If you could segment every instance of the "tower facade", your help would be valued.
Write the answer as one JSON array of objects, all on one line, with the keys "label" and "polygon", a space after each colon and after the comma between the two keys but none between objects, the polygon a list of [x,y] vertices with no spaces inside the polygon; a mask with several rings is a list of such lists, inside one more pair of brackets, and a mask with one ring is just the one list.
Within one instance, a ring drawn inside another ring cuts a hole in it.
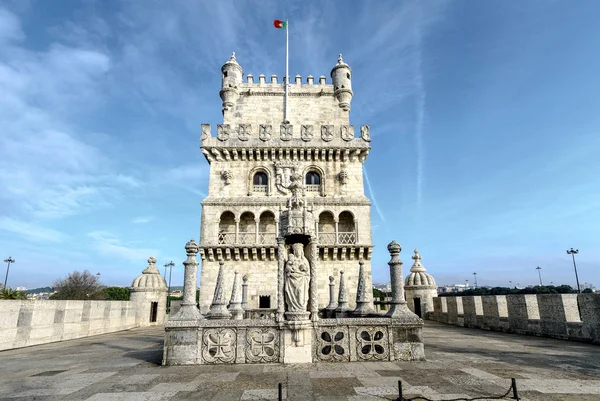
[{"label": "tower facade", "polygon": [[201,231],[199,253],[202,260],[200,298],[201,313],[206,313],[212,301],[219,269],[219,260],[224,262],[223,283],[226,293],[231,293],[235,271],[246,277],[248,309],[277,309],[279,252],[292,253],[291,244],[278,244],[289,224],[287,213],[293,193],[301,192],[304,213],[312,215],[310,229],[316,241],[318,263],[315,281],[319,309],[324,309],[330,301],[329,276],[335,277],[337,289],[340,272],[344,271],[350,307],[354,309],[360,259],[364,262],[366,288],[371,289],[371,264],[372,242],[370,216],[371,202],[365,197],[362,168],[370,149],[370,128],[366,124],[355,130],[349,119],[353,91],[351,86],[352,70],[340,57],[331,72],[331,85],[323,75],[317,81],[310,75],[304,84],[298,75],[289,87],[287,121],[284,121],[284,84],[273,74],[268,81],[262,73],[257,80],[250,74],[244,79],[243,70],[233,55],[222,67],[222,85],[220,93],[222,101],[223,123],[216,126],[216,136],[212,135],[211,125],[202,124],[201,150],[210,165],[208,194],[202,203]]}]

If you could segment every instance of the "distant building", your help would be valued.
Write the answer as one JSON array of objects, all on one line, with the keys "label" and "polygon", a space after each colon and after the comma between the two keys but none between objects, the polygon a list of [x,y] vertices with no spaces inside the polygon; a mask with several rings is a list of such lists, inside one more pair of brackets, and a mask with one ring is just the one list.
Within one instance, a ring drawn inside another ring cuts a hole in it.
[{"label": "distant building", "polygon": [[27,289],[26,287],[20,286],[15,288],[17,289],[15,290],[20,291],[26,291]]}]

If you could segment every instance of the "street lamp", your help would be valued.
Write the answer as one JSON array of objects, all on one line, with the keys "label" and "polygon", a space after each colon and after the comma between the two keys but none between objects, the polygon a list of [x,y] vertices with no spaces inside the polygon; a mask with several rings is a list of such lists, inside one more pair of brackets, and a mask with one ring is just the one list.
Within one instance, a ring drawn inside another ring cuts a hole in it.
[{"label": "street lamp", "polygon": [[575,257],[574,255],[579,253],[580,252],[576,249],[575,251],[572,247],[571,249],[566,251],[566,252],[572,256],[575,274],[576,276],[577,289],[578,293],[581,293],[578,277],[576,265],[575,261]]},{"label": "street lamp", "polygon": [[475,272],[473,273],[474,277],[474,283],[476,289],[477,287],[477,273]]},{"label": "street lamp", "polygon": [[544,285],[542,284],[541,271],[542,268],[539,265],[538,267],[537,265],[536,270],[538,270],[539,278],[540,282],[540,286]]},{"label": "street lamp", "polygon": [[166,268],[169,267],[169,280],[168,284],[167,301],[167,313],[170,313],[170,291],[171,281],[172,267],[176,266],[175,265],[171,260],[170,262],[164,265],[165,269],[165,277],[166,275]]},{"label": "street lamp", "polygon": [[11,263],[15,263],[15,260],[11,257],[9,255],[9,258],[5,259],[4,262],[7,263],[7,270],[5,278],[4,287],[5,291],[6,290],[7,280],[9,272],[10,265]]}]

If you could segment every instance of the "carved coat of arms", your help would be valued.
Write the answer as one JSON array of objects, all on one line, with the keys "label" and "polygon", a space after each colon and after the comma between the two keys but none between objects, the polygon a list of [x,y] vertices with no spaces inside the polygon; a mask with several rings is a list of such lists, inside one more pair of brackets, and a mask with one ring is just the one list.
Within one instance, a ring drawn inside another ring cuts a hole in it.
[{"label": "carved coat of arms", "polygon": [[354,126],[350,125],[341,125],[340,130],[341,136],[344,141],[349,141],[353,139],[354,137]]},{"label": "carved coat of arms", "polygon": [[252,127],[251,124],[240,124],[238,128],[238,138],[243,141],[248,141],[246,140],[250,139]]},{"label": "carved coat of arms", "polygon": [[360,128],[361,133],[361,137],[364,141],[369,142],[371,141],[370,132],[370,125],[362,125]]},{"label": "carved coat of arms", "polygon": [[282,124],[281,127],[281,139],[285,141],[288,141],[292,139],[293,133],[293,126],[289,124]]},{"label": "carved coat of arms", "polygon": [[328,142],[332,140],[333,140],[333,125],[322,125],[321,128],[321,136],[324,141]]},{"label": "carved coat of arms", "polygon": [[222,141],[225,141],[229,139],[230,135],[230,125],[228,124],[218,124],[217,127],[217,138]]},{"label": "carved coat of arms", "polygon": [[295,172],[295,163],[290,161],[281,161],[276,163],[275,164],[275,185],[279,192],[285,195],[289,195],[291,193],[290,186],[292,182],[291,177]]},{"label": "carved coat of arms", "polygon": [[261,124],[259,127],[259,139],[263,141],[267,141],[271,139],[272,126],[270,125],[265,125]]},{"label": "carved coat of arms", "polygon": [[202,130],[201,137],[201,141],[206,141],[210,136],[211,138],[211,128],[210,124],[202,124],[201,126]]},{"label": "carved coat of arms", "polygon": [[302,140],[307,142],[312,140],[313,136],[313,126],[311,125],[302,125],[301,128],[301,138]]}]

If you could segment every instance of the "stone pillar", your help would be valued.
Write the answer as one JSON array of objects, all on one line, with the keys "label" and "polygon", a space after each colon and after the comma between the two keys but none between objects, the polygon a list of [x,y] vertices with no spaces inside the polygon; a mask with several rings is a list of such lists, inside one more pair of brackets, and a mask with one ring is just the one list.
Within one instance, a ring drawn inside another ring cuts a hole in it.
[{"label": "stone pillar", "polygon": [[223,278],[224,264],[223,260],[219,260],[219,271],[212,303],[210,307],[210,310],[206,316],[210,319],[227,319],[231,318],[231,313],[227,309],[227,302],[225,299],[223,287]]},{"label": "stone pillar", "polygon": [[236,218],[234,219],[235,223],[235,244],[239,244],[239,227],[240,219],[238,218]]},{"label": "stone pillar", "polygon": [[387,247],[391,257],[391,260],[387,263],[390,267],[390,275],[392,291],[392,299],[389,312],[386,315],[387,317],[398,318],[408,315],[415,315],[408,308],[407,304],[404,297],[404,290],[402,272],[402,263],[399,257],[401,250],[401,246],[396,241],[392,241]]},{"label": "stone pillar", "polygon": [[325,308],[328,312],[328,317],[334,317],[334,313],[336,308],[337,308],[337,304],[335,300],[335,289],[334,278],[333,276],[329,276],[329,290],[330,300],[329,305]]},{"label": "stone pillar", "polygon": [[318,253],[317,242],[316,240],[312,240],[309,245],[310,247],[310,287],[309,289],[310,303],[311,321],[318,321],[318,303],[317,280],[317,273]]},{"label": "stone pillar", "polygon": [[203,319],[201,314],[196,305],[196,296],[197,268],[198,264],[196,257],[198,250],[198,244],[192,239],[186,243],[185,247],[187,258],[183,263],[184,265],[184,279],[183,298],[180,310],[168,320],[192,320]]},{"label": "stone pillar", "polygon": [[334,220],[335,226],[335,242],[333,243],[337,245],[339,242],[339,233],[338,228],[339,224],[339,220],[336,216]]},{"label": "stone pillar", "polygon": [[247,310],[248,308],[247,295],[248,286],[247,282],[248,280],[248,276],[244,275],[242,279],[242,301],[241,305],[243,310]]},{"label": "stone pillar", "polygon": [[277,319],[280,323],[284,321],[285,304],[284,295],[284,273],[285,255],[286,251],[285,246],[285,240],[282,236],[277,238],[278,250],[278,280],[277,303]]},{"label": "stone pillar", "polygon": [[232,292],[229,305],[229,311],[232,315],[232,320],[239,320],[243,319],[244,315],[244,309],[243,311],[240,298],[240,294],[238,289],[239,285],[238,280],[238,271],[235,271],[234,281],[233,283]]},{"label": "stone pillar", "polygon": [[366,279],[364,269],[364,261],[360,259],[359,264],[359,273],[357,290],[356,299],[356,307],[354,311],[353,310],[353,315],[358,316],[366,316],[370,314],[374,313],[369,300],[368,292],[366,286]]},{"label": "stone pillar", "polygon": [[346,288],[345,285],[344,272],[340,270],[340,282],[339,287],[338,306],[336,310],[336,317],[344,317],[345,314],[351,310],[348,304]]},{"label": "stone pillar", "polygon": [[260,224],[259,218],[255,217],[255,244],[259,244],[259,222]]}]

